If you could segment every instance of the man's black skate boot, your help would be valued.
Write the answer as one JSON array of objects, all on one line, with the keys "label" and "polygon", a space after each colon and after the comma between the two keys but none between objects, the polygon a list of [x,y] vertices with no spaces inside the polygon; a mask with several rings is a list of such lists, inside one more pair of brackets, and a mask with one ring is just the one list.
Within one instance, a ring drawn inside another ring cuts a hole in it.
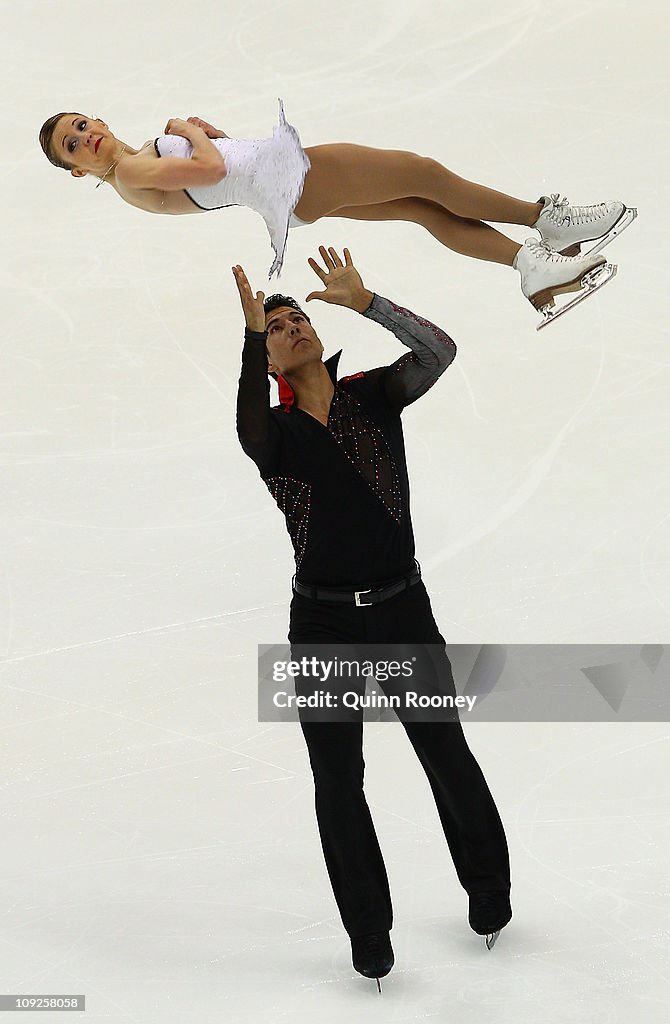
[{"label": "man's black skate boot", "polygon": [[380,990],[379,979],[386,976],[391,970],[394,964],[394,956],[388,932],[375,932],[351,938],[353,968],[359,973],[366,977],[376,979]]},{"label": "man's black skate boot", "polygon": [[486,948],[491,949],[495,943],[502,928],[511,920],[512,912],[508,891],[490,891],[470,894],[469,899],[469,913],[468,918],[470,926],[477,934],[486,935]]}]

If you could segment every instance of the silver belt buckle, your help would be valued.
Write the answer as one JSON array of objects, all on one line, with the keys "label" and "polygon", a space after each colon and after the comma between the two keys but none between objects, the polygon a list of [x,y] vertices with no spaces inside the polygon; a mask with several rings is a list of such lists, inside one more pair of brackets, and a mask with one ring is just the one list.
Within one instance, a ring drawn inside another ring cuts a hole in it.
[{"label": "silver belt buckle", "polygon": [[354,592],[355,600],[355,605],[358,607],[371,606],[373,602],[363,602],[359,599],[361,594],[366,594],[371,592],[371,588],[367,590],[358,591]]}]

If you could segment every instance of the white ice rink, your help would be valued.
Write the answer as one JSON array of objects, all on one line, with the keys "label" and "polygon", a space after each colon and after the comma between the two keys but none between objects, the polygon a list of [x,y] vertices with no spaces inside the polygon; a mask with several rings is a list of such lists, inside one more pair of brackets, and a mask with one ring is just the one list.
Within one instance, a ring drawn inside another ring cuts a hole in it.
[{"label": "white ice rink", "polygon": [[[514,919],[490,953],[466,925],[467,898],[458,884],[425,778],[399,726],[372,724],[366,732],[367,792],[392,883],[396,966],[382,992],[354,973],[317,840],[310,769],[297,725],[259,725],[256,713],[256,644],[285,640],[293,556],[282,517],[237,442],[233,418],[243,323],[230,267],[239,261],[262,289],[272,256],[262,219],[242,208],[185,218],[155,217],[123,205],[112,191],[49,166],[36,143],[39,127],[49,114],[70,109],[101,117],[132,146],[161,133],[169,117],[199,115],[236,137],[268,136],[280,95],[306,146],[343,140],[428,154],[465,176],[528,200],[559,190],[577,204],[618,198],[640,210],[636,223],[605,252],[620,272],[607,288],[542,333],[512,271],[455,255],[415,226],[332,220],[291,232],[280,288],[303,298],[317,283],[305,260],[322,243],[349,247],[369,287],[445,327],[458,343],[458,359],[437,386],[404,415],[417,550],[441,632],[453,643],[662,643],[670,640],[670,357],[668,353],[668,12],[663,0],[511,0],[354,0],[141,1],[2,0],[2,217],[0,373],[0,993],[87,994],[86,1021],[116,1024],[262,1024],[446,1022],[460,1024],[664,1023],[670,1017],[668,724],[464,724],[506,825],[512,863]],[[402,350],[390,334],[344,309],[313,303],[309,311],[329,354],[343,345],[342,374],[394,360]],[[36,1020],[70,1019],[48,1011]]]}]

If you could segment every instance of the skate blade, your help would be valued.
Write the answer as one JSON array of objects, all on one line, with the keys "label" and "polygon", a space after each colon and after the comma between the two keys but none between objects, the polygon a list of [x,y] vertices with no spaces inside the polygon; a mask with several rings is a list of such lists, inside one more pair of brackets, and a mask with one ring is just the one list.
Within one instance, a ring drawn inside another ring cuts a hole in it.
[{"label": "skate blade", "polygon": [[542,311],[553,306],[555,297],[567,293],[578,291],[583,287],[583,283],[589,275],[603,267],[606,266],[605,257],[601,257],[601,262],[597,264],[589,270],[585,272],[578,273],[576,277],[564,282],[541,290],[530,296],[529,301],[534,305],[537,310]]},{"label": "skate blade", "polygon": [[486,936],[486,946],[488,950],[491,950],[495,944],[500,934],[500,930],[498,930],[492,933],[491,933]]},{"label": "skate blade", "polygon": [[[535,329],[539,331],[581,302],[588,298],[616,276],[618,268],[615,264],[605,263],[586,273],[576,287],[580,289],[580,294],[560,307],[548,304],[540,308],[542,319]],[[566,286],[560,292],[572,291],[577,289]]]},{"label": "skate blade", "polygon": [[[636,218],[638,214],[637,208],[625,208],[618,222],[601,238],[593,241],[593,244],[586,241],[563,251],[563,255],[575,255],[579,253],[580,248],[583,256],[598,253],[617,238]],[[591,244],[590,248],[581,249],[581,246],[587,246]]]},{"label": "skate blade", "polygon": [[381,983],[379,978],[376,978],[377,986],[379,994],[383,993],[382,992],[382,990]]}]

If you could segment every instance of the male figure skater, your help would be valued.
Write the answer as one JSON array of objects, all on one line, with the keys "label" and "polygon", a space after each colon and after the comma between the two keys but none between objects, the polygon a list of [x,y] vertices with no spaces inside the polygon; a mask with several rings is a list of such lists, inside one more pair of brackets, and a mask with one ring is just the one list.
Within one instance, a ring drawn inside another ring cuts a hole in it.
[{"label": "male figure skater", "polygon": [[[321,246],[323,267],[312,258],[308,262],[326,288],[307,297],[345,306],[388,328],[410,351],[391,364],[337,380],[338,353],[323,363],[323,346],[307,315],[291,296],[254,294],[241,266],[233,267],[246,323],[237,410],[239,440],[285,516],[296,559],[289,636],[291,643],[391,644],[395,642],[438,645],[443,677],[453,686],[449,662],[415,558],[401,418],[402,409],[425,393],[453,361],[457,347],[440,328],[366,289],[346,248],[343,257]],[[377,980],[390,972],[394,962],[390,938],[392,911],[387,875],[363,789],[362,712],[355,721],[301,721],[314,776],[317,818],[326,864],[342,921],[351,941],[353,966],[359,973]],[[504,830],[490,791],[456,718],[451,721],[403,721],[403,725],[428,778],[459,880],[469,896],[469,925],[491,945],[511,918],[509,857]],[[268,372],[279,378],[281,404],[271,409]]]}]

